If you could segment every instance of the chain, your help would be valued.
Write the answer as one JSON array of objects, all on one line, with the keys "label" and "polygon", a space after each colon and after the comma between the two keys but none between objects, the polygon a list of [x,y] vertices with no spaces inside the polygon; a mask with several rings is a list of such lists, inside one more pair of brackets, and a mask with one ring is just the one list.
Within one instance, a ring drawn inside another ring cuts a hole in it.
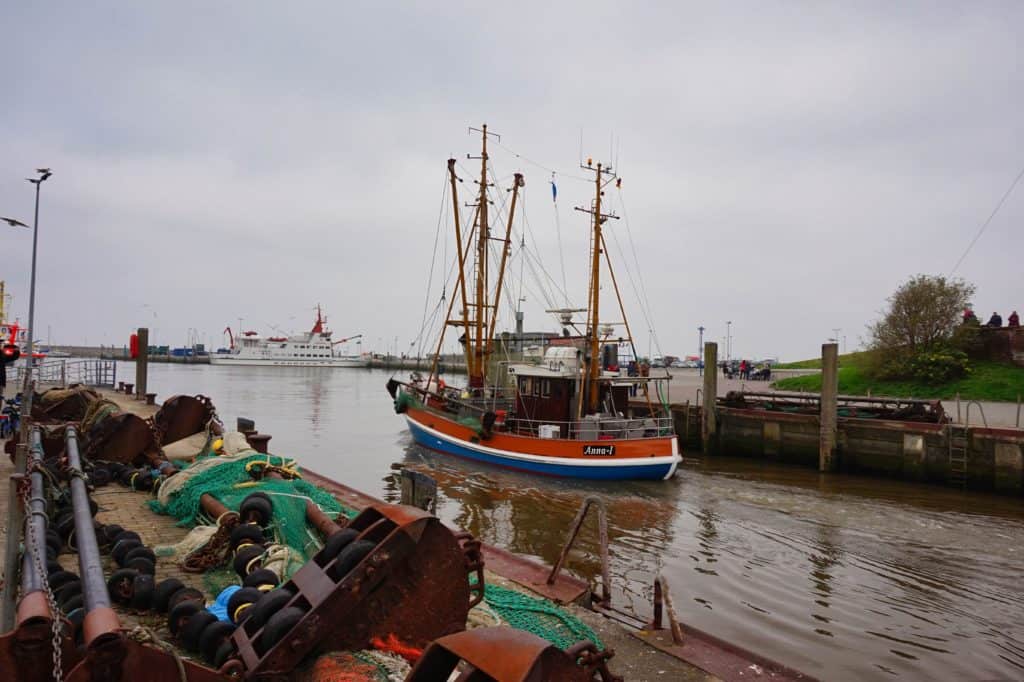
[{"label": "chain", "polygon": [[[51,638],[53,673],[53,679],[57,682],[63,682],[64,677],[62,667],[62,648],[63,640],[61,632],[61,626],[60,611],[50,586],[46,569],[38,543],[38,538],[32,532],[26,532],[26,549],[29,553],[41,582],[46,596],[51,614]],[[39,514],[46,518],[45,512],[34,512],[31,508],[29,489],[23,488],[22,501],[25,507],[26,517],[30,518],[32,514]],[[29,475],[36,467],[34,461],[28,468]]]},{"label": "chain", "polygon": [[238,523],[237,513],[227,512],[217,522],[218,528],[214,535],[210,537],[205,544],[194,550],[183,559],[180,564],[183,570],[194,573],[204,572],[210,569],[224,564],[230,551],[230,534],[232,530]]},{"label": "chain", "polygon": [[159,647],[172,656],[175,662],[181,682],[188,682],[188,677],[183,660],[175,648],[167,642],[161,639],[150,629],[143,626],[137,626],[126,633],[128,638],[142,644],[150,644]]}]

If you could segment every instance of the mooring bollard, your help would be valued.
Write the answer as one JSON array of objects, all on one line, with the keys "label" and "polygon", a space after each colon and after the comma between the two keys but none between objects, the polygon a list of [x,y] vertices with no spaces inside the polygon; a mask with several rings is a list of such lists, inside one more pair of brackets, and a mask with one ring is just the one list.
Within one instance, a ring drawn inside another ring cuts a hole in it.
[{"label": "mooring bollard", "polygon": [[273,437],[269,434],[253,433],[246,435],[247,441],[253,448],[253,449],[262,454],[267,454],[269,441]]},{"label": "mooring bollard", "polygon": [[131,395],[133,394],[134,384],[130,383],[125,383],[124,386],[124,391],[126,395]]},{"label": "mooring bollard", "polygon": [[145,396],[147,405],[155,405],[156,398],[157,394],[155,393],[146,393]]},{"label": "mooring bollard", "polygon": [[433,478],[421,472],[403,469],[401,473],[401,504],[414,506],[432,514],[436,514],[437,485]]},{"label": "mooring bollard", "polygon": [[834,471],[837,463],[836,452],[837,435],[838,373],[838,344],[834,343],[822,344],[822,384],[819,402],[820,407],[819,458],[819,471],[823,472]]},{"label": "mooring bollard", "polygon": [[701,435],[703,452],[707,455],[716,454],[716,448],[718,440],[717,433],[718,428],[717,423],[716,405],[717,391],[717,355],[718,347],[716,342],[706,342],[704,348],[705,365],[714,371],[704,372],[703,393],[704,403],[702,413],[702,422]]}]

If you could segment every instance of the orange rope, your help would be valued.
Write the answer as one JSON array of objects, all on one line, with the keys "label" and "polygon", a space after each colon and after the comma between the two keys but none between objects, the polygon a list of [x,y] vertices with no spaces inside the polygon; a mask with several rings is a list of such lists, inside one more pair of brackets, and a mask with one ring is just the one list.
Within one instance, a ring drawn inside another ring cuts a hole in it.
[{"label": "orange rope", "polygon": [[423,654],[423,650],[405,644],[400,641],[394,633],[389,633],[386,639],[376,637],[371,640],[371,645],[376,649],[396,654],[400,656],[410,663],[415,664]]}]

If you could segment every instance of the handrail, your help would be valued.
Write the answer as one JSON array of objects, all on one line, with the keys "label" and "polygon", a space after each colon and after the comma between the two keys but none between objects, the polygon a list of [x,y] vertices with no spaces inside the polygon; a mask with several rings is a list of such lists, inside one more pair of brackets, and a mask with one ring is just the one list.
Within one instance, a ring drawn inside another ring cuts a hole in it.
[{"label": "handrail", "polygon": [[967,402],[966,414],[965,427],[969,426],[970,414],[970,409],[972,404],[977,406],[982,418],[985,428],[988,428],[988,424],[984,412],[983,407],[978,400],[972,400]]},{"label": "handrail", "polygon": [[116,360],[100,359],[77,359],[69,360],[61,359],[59,360],[45,360],[28,366],[22,365],[13,368],[16,380],[22,382],[26,374],[30,373],[38,383],[66,385],[76,383],[94,386],[114,386],[116,378]]}]

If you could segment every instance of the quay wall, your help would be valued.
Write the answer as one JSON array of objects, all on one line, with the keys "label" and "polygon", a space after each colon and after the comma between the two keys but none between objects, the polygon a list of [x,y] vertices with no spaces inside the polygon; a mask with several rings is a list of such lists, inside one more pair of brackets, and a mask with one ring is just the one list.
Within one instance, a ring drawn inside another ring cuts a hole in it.
[{"label": "quay wall", "polygon": [[[840,417],[837,424],[837,471],[848,473],[928,483],[1024,497],[1024,429],[971,427],[966,430],[965,472],[961,480],[951,460],[951,440],[954,436],[951,425]],[[730,455],[815,468],[819,466],[820,418],[813,414],[792,414],[757,410],[716,407],[717,434],[705,456]],[[671,408],[683,456],[701,451],[701,406],[674,403]],[[646,413],[646,406],[634,401],[634,414]]]}]

